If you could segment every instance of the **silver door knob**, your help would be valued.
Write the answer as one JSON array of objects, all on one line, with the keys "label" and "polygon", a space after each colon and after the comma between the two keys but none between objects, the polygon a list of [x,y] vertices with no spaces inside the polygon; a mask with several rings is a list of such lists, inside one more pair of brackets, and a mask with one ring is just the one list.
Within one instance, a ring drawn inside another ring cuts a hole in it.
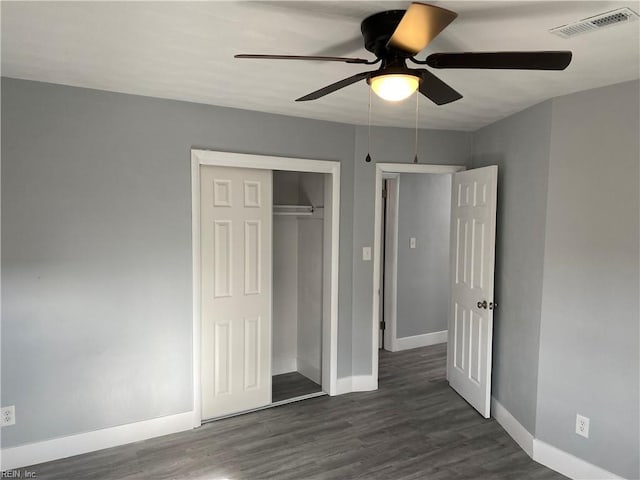
[{"label": "silver door knob", "polygon": [[483,300],[481,303],[480,300],[477,304],[477,307],[480,309],[487,309],[487,307],[488,305],[486,300]]}]

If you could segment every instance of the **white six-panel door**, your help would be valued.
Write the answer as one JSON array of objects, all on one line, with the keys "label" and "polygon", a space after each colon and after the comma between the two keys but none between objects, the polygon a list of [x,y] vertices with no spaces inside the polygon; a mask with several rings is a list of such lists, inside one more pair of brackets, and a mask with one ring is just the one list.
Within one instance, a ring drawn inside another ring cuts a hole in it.
[{"label": "white six-panel door", "polygon": [[206,166],[202,166],[200,174],[201,302],[201,361],[202,419],[208,419],[255,408],[271,403],[271,307],[272,171],[268,170]]},{"label": "white six-panel door", "polygon": [[494,294],[495,222],[496,216],[497,166],[491,166],[453,174],[451,226],[451,308],[449,320],[447,358],[447,378],[453,388],[487,419],[490,415],[491,373]]}]

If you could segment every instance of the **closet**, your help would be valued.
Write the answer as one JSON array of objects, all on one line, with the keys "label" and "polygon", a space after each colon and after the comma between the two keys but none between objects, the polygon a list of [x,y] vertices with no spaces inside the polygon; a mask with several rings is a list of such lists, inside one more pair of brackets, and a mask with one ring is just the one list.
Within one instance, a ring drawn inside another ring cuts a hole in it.
[{"label": "closet", "polygon": [[273,203],[272,336],[272,403],[322,392],[322,333],[323,311],[323,246],[325,174],[287,171],[273,171]]},{"label": "closet", "polygon": [[192,154],[193,215],[194,286],[194,337],[199,347],[194,354],[195,375],[194,393],[203,422],[286,402],[327,394],[335,394],[337,371],[337,257],[339,210],[339,165],[335,162],[252,156],[222,152],[197,151]]}]

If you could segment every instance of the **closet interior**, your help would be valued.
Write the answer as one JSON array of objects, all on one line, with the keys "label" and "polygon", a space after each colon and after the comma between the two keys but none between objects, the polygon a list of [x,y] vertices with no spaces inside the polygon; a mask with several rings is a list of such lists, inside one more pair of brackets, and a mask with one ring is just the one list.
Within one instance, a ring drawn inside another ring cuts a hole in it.
[{"label": "closet interior", "polygon": [[272,355],[272,403],[321,392],[323,297],[323,240],[324,192],[325,174],[287,171],[273,171],[273,266]]}]

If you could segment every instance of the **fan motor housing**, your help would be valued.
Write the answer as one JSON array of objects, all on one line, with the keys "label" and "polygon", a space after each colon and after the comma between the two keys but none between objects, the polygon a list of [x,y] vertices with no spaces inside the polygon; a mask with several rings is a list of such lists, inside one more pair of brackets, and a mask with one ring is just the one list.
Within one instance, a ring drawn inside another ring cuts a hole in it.
[{"label": "fan motor housing", "polygon": [[[387,43],[407,10],[388,10],[371,15],[361,22],[361,30],[364,40],[365,48],[369,51],[373,53],[379,58],[385,58],[388,53]],[[410,56],[410,53],[402,52],[405,58]],[[397,55],[401,51],[394,51]]]}]

